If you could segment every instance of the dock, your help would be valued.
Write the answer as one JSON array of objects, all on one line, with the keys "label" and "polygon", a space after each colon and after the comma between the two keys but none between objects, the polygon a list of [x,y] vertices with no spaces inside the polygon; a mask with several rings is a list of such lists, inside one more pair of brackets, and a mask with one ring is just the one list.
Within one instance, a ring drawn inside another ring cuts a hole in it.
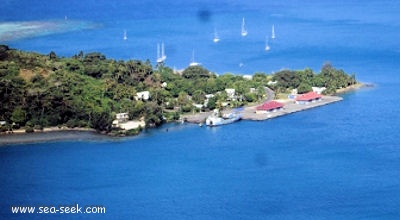
[{"label": "dock", "polygon": [[[294,100],[285,100],[282,102],[284,105],[282,109],[276,111],[270,112],[263,114],[256,114],[256,106],[248,106],[243,108],[245,109],[241,112],[242,120],[248,120],[259,121],[266,120],[302,111],[309,109],[318,107],[334,103],[343,100],[343,98],[338,96],[322,96],[322,99],[318,101],[312,102],[305,104],[296,104]],[[186,121],[190,123],[203,123],[206,119],[212,112],[201,112],[203,113],[191,114],[183,115],[182,118]],[[224,110],[225,113],[229,110]]]},{"label": "dock", "polygon": [[294,100],[292,100],[284,102],[284,106],[283,109],[263,114],[256,114],[256,106],[249,107],[245,107],[245,108],[241,115],[243,120],[255,120],[257,121],[270,119],[302,111],[309,109],[318,107],[337,102],[343,100],[343,98],[336,96],[322,96],[322,99],[318,101],[312,102],[305,104],[296,104]]},{"label": "dock", "polygon": [[211,112],[202,112],[200,113],[190,114],[186,114],[181,116],[182,120],[186,122],[199,124],[202,123],[203,123],[207,120],[205,119],[213,113]]}]

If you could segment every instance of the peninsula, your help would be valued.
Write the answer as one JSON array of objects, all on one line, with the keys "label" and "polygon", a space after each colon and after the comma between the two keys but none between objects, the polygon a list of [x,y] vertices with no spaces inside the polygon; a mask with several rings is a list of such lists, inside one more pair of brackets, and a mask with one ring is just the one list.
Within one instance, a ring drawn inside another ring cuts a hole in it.
[{"label": "peninsula", "polygon": [[[200,65],[190,66],[179,72],[174,71],[162,62],[153,67],[150,61],[131,60],[127,61],[108,59],[103,54],[95,52],[84,54],[82,51],[71,57],[59,57],[53,51],[46,55],[33,52],[24,52],[0,44],[0,132],[4,134],[19,130],[27,132],[44,131],[49,127],[61,129],[92,129],[102,133],[115,135],[136,134],[143,128],[158,126],[166,122],[187,119],[192,115],[205,115],[215,109],[231,109],[244,106],[244,119],[263,120],[291,111],[290,104],[296,103],[296,98],[313,91],[322,97],[306,106],[311,107],[328,100],[326,95],[334,95],[337,90],[357,85],[355,74],[350,75],[328,63],[324,64],[320,72],[314,73],[312,69],[296,70],[282,70],[273,74],[255,73],[249,77],[227,73],[219,76]],[[292,103],[285,103],[286,107],[256,111],[258,107],[274,100],[289,99]],[[257,113],[256,118],[249,115]]]}]

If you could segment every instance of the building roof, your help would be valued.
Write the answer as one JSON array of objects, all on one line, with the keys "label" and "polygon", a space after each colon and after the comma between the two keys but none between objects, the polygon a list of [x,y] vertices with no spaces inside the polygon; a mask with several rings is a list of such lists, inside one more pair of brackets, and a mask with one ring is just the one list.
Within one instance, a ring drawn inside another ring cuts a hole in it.
[{"label": "building roof", "polygon": [[322,97],[321,95],[316,93],[317,92],[309,92],[298,96],[296,99],[296,101],[308,101],[321,98]]},{"label": "building roof", "polygon": [[263,105],[259,106],[256,107],[256,110],[262,110],[266,111],[275,109],[280,108],[284,106],[282,103],[275,101],[267,101],[269,102],[265,102]]}]

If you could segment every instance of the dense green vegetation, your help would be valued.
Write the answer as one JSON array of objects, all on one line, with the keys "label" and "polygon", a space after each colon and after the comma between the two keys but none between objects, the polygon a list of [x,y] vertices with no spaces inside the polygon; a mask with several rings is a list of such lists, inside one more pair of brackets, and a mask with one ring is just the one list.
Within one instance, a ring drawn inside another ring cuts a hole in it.
[{"label": "dense green vegetation", "polygon": [[278,92],[288,92],[289,89],[297,89],[299,94],[305,93],[312,90],[312,87],[324,87],[327,89],[323,92],[326,94],[334,94],[337,89],[344,88],[357,83],[356,79],[354,74],[350,75],[347,74],[342,70],[335,69],[330,63],[325,63],[322,68],[320,74],[315,74],[312,70],[307,68],[304,70],[293,71],[291,70],[283,70],[273,75],[273,80],[278,83],[273,88]]},{"label": "dense green vegetation", "polygon": [[[328,93],[334,93],[336,89],[356,83],[355,76],[349,76],[341,70],[337,70],[328,64],[324,65],[320,74],[315,74],[309,69],[298,71],[283,70],[272,75],[256,72],[250,80],[238,75],[226,74],[219,76],[200,66],[189,67],[179,73],[174,73],[172,69],[161,65],[153,68],[150,62],[134,60],[125,61],[108,59],[102,54],[94,52],[85,54],[81,52],[70,58],[59,58],[54,51],[45,55],[11,49],[4,45],[0,45],[0,121],[5,121],[14,128],[25,127],[28,131],[49,126],[90,127],[102,131],[108,132],[112,130],[111,124],[117,112],[128,112],[130,119],[144,118],[147,126],[157,126],[168,120],[177,120],[182,113],[212,109],[221,107],[227,102],[232,107],[244,105],[250,102],[257,102],[266,98],[265,88],[271,80],[277,83],[271,86],[275,91],[282,92],[295,88],[300,92],[306,92],[311,90],[311,86],[326,86]],[[149,91],[151,95],[150,100],[136,100],[136,92]],[[208,104],[200,109],[193,104],[204,104],[207,94],[215,94],[212,98],[208,99]],[[235,88],[235,97],[228,97],[225,88]]]}]

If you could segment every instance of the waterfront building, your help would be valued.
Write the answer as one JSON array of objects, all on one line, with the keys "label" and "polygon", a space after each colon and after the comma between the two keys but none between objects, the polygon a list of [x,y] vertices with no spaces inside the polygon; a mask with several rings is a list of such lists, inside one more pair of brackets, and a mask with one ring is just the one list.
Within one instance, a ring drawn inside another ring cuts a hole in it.
[{"label": "waterfront building", "polygon": [[321,95],[317,93],[312,91],[313,92],[310,92],[300,95],[296,97],[296,103],[299,104],[308,104],[314,102],[319,101],[323,98],[322,97]]},{"label": "waterfront building", "polygon": [[264,114],[272,112],[275,112],[282,109],[284,105],[282,103],[275,101],[268,101],[261,105],[256,107],[256,114]]},{"label": "waterfront building", "polygon": [[315,92],[319,94],[322,94],[323,91],[326,90],[326,87],[312,87],[313,92]]}]

